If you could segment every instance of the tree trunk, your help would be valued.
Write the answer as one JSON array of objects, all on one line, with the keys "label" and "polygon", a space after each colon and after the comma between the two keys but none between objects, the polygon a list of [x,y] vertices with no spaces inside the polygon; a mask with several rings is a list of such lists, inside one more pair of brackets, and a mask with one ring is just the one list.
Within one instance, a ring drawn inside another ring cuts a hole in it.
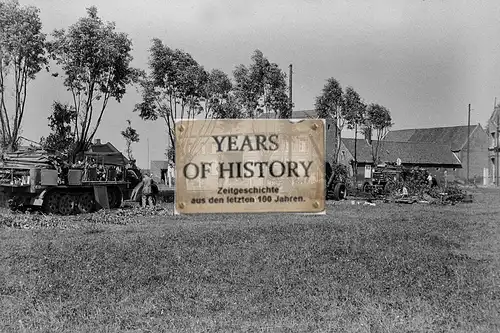
[{"label": "tree trunk", "polygon": [[357,168],[357,122],[355,125],[355,132],[354,151],[354,158],[353,169],[353,173],[355,185],[355,189],[357,190],[358,181],[357,180],[358,169]]},{"label": "tree trunk", "polygon": [[12,138],[8,144],[7,149],[8,152],[15,152],[18,148],[17,142]]},{"label": "tree trunk", "polygon": [[69,162],[74,163],[76,162],[77,158],[80,158],[84,156],[84,153],[87,149],[85,142],[79,141],[75,144],[75,147],[71,153],[70,151],[68,158]]}]

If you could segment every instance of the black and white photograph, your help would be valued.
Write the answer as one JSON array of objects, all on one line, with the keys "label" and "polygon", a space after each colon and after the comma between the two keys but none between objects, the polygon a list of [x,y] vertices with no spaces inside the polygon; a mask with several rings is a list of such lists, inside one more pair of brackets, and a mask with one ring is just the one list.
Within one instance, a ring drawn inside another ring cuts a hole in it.
[{"label": "black and white photograph", "polygon": [[500,1],[494,0],[275,0],[271,1],[213,0],[0,0],[0,332],[273,332],[422,333],[427,332],[500,333]]}]

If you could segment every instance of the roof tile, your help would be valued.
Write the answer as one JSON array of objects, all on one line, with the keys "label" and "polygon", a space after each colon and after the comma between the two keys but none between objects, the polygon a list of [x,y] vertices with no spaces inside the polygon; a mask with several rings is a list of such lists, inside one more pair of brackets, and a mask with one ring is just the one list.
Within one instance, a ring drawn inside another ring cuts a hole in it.
[{"label": "roof tile", "polygon": [[[453,153],[449,146],[414,142],[404,142],[382,141],[379,150],[379,156],[382,162],[395,162],[399,157],[403,163],[412,164],[451,165],[461,169],[461,163]],[[357,152],[357,162],[372,163],[372,147],[363,139],[358,139],[356,148]],[[354,145],[355,139],[343,138],[342,141],[348,150],[354,155]],[[372,145],[376,145],[377,141],[373,141]]]},{"label": "roof tile", "polygon": [[[386,141],[393,141],[423,143],[430,143],[449,146],[454,151],[460,151],[467,141],[468,133],[468,126],[455,126],[453,127],[441,127],[417,129],[410,129],[390,131],[385,138]],[[481,125],[471,125],[470,130],[471,134],[475,128]]]}]

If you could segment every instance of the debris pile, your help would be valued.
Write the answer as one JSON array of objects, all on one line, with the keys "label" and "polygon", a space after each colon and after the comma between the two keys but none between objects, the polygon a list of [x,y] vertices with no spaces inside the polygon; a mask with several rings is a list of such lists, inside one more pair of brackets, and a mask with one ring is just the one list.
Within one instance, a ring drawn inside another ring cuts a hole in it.
[{"label": "debris pile", "polygon": [[431,188],[427,194],[434,199],[434,203],[449,204],[453,205],[459,202],[472,202],[472,195],[468,194],[462,189],[455,186],[449,186],[445,188]]},{"label": "debris pile", "polygon": [[385,200],[400,203],[414,203],[418,202],[422,203],[441,204],[455,204],[459,202],[472,202],[472,196],[468,194],[462,189],[461,189],[456,186],[441,187],[435,186],[430,186],[426,184],[422,184],[419,188],[414,183],[407,186],[404,182],[395,188],[397,190],[390,193],[385,197]]},{"label": "debris pile", "polygon": [[449,185],[445,187],[439,186],[435,178],[431,177],[426,169],[418,168],[403,168],[399,178],[391,181],[389,186],[385,186],[386,192],[379,195],[387,202],[406,203],[411,204],[419,202],[422,203],[445,204],[455,204],[459,202],[472,202],[472,196],[456,185]]}]

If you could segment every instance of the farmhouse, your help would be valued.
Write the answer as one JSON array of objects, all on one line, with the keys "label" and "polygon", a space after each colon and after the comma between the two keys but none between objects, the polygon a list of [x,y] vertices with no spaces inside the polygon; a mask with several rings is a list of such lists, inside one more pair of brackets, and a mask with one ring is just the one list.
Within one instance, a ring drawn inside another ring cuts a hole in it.
[{"label": "farmhouse", "polygon": [[[425,143],[411,142],[401,142],[381,141],[378,150],[378,157],[381,163],[395,163],[399,160],[404,167],[420,167],[424,168],[439,181],[444,181],[445,173],[447,176],[447,180],[452,181],[457,178],[457,174],[462,167],[460,161],[447,145],[438,145]],[[356,143],[356,157],[358,169],[356,175],[358,181],[362,181],[367,173],[373,165],[373,156],[377,141],[372,141],[371,146],[365,139],[357,139],[343,138],[338,162],[349,166],[354,159],[355,141]]]},{"label": "farmhouse", "polygon": [[105,143],[101,143],[101,139],[95,139],[93,144],[90,147],[86,154],[91,155],[95,155],[99,163],[103,162],[107,164],[118,165],[125,165],[130,162],[114,145],[109,142]]},{"label": "farmhouse", "polygon": [[487,129],[486,131],[488,136],[488,165],[487,184],[496,185],[500,185],[499,176],[500,178],[500,156],[500,143],[499,139],[500,123],[500,105],[497,105],[494,110],[488,122]]},{"label": "farmhouse", "polygon": [[[391,131],[384,137],[384,141],[416,143],[426,143],[432,146],[443,145],[448,146],[451,151],[455,153],[462,165],[462,169],[457,171],[456,176],[463,180],[465,180],[469,174],[469,180],[479,183],[483,182],[483,178],[487,178],[488,162],[488,134],[478,123],[477,125],[465,126],[443,127],[415,129],[408,129]],[[469,170],[467,173],[467,148],[469,145]]]},{"label": "farmhouse", "polygon": [[[382,163],[395,163],[399,157],[403,165],[410,167],[421,167],[426,169],[439,180],[444,180],[445,170],[449,181],[457,178],[461,178],[464,173],[462,168],[463,162],[462,156],[466,150],[467,138],[467,126],[461,126],[457,128],[432,129],[420,130],[414,129],[390,132],[380,144],[378,157]],[[365,175],[365,168],[373,167],[373,151],[376,147],[378,141],[372,141],[370,145],[365,139],[358,139],[356,147],[357,153],[358,169],[355,173],[352,168],[355,152],[355,139],[342,137],[340,147],[338,159],[339,163],[346,165],[351,175],[356,174],[360,181]],[[482,171],[480,161],[485,155],[484,143],[485,133],[479,124],[470,128],[471,178],[475,175],[472,171],[481,170],[476,176],[477,182],[481,179]],[[334,119],[326,119],[326,161],[331,161],[335,152],[336,142]],[[315,110],[293,111],[292,118],[297,119],[318,118]],[[274,118],[274,115],[263,114],[260,118]]]}]

